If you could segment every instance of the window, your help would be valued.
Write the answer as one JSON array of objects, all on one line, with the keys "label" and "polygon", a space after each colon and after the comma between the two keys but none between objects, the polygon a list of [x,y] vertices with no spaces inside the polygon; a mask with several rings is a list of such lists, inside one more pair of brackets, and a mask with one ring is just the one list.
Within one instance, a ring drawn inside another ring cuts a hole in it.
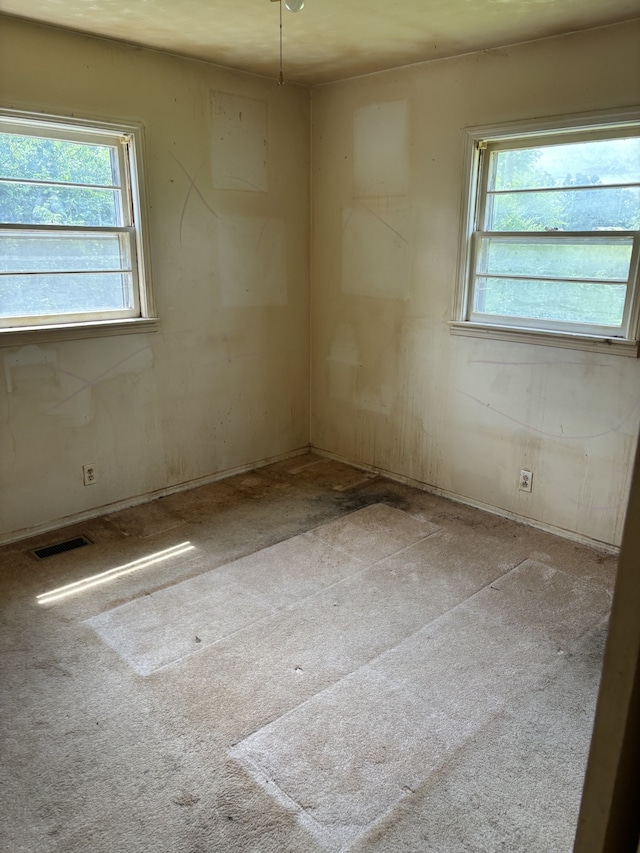
[{"label": "window", "polygon": [[458,316],[452,326],[452,332],[534,340],[565,346],[607,348],[620,344],[629,354],[637,354],[638,312],[638,263],[640,251],[640,122],[637,117],[607,122],[593,118],[558,127],[551,123],[499,129],[475,129],[469,132],[470,188],[463,238]]},{"label": "window", "polygon": [[15,339],[15,332],[65,330],[68,336],[136,331],[153,315],[145,256],[138,151],[139,128],[98,124],[0,111],[0,343]]}]

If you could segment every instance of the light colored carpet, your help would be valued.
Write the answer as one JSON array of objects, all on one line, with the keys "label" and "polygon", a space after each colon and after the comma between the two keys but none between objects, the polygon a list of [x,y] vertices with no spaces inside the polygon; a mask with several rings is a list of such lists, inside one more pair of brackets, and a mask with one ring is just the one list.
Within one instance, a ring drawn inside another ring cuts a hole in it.
[{"label": "light colored carpet", "polygon": [[[357,853],[570,853],[593,715],[615,559],[574,543],[309,455],[1,550],[2,733],[0,849],[5,853]],[[83,532],[96,544],[37,563],[27,549]],[[54,601],[37,596],[137,561],[143,566]],[[143,561],[165,551],[170,556],[148,564]]]},{"label": "light colored carpet", "polygon": [[443,764],[494,717],[540,683],[556,665],[558,657],[608,611],[609,599],[603,588],[531,561],[526,562],[389,650],[246,739],[230,751],[278,801],[295,812],[300,822],[328,851],[344,851],[396,807],[401,798],[415,794]]},{"label": "light colored carpet", "polygon": [[235,633],[244,627],[263,620],[283,607],[364,570],[368,564],[417,542],[439,528],[387,506],[373,505],[323,526],[312,532],[287,540],[230,564],[210,571],[88,619],[87,623],[141,675],[146,675]]}]

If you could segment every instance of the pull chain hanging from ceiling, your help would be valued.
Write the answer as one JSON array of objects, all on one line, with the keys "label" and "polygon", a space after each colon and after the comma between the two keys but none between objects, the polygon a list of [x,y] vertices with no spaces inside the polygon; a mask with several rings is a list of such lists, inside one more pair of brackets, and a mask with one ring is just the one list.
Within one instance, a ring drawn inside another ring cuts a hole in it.
[{"label": "pull chain hanging from ceiling", "polygon": [[280,86],[284,85],[283,66],[283,35],[282,12],[282,0],[280,0],[279,5],[279,74],[278,83]]},{"label": "pull chain hanging from ceiling", "polygon": [[272,0],[272,2],[279,2],[279,68],[278,85],[284,85],[283,66],[283,33],[282,10],[283,1],[288,11],[295,13],[301,11],[304,7],[304,0]]}]

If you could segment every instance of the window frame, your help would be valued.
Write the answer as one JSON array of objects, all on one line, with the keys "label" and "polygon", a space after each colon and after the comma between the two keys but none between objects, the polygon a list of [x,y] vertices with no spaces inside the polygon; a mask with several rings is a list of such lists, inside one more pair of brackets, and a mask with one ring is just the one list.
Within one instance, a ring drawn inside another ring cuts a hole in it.
[{"label": "window frame", "polygon": [[0,347],[59,340],[155,331],[158,325],[151,285],[148,237],[146,224],[148,207],[144,177],[144,130],[141,124],[128,121],[105,121],[101,119],[70,117],[0,108],[0,130],[49,139],[61,139],[81,143],[109,145],[117,152],[123,215],[122,226],[89,226],[0,223],[0,231],[86,235],[116,233],[128,244],[132,283],[132,304],[130,308],[99,312],[83,312],[0,319]]},{"label": "window frame", "polygon": [[[640,343],[638,336],[640,321],[640,231],[597,231],[501,232],[480,230],[476,225],[484,226],[484,220],[489,174],[489,157],[482,154],[483,150],[504,150],[531,147],[538,141],[541,146],[573,141],[607,139],[623,136],[632,128],[640,130],[640,107],[621,110],[538,119],[495,125],[466,128],[463,195],[458,262],[457,285],[453,320],[449,323],[451,334],[614,353],[637,357]],[[573,238],[586,237],[604,242],[609,238],[631,238],[633,242],[621,336],[613,336],[609,327],[549,320],[534,320],[513,316],[473,314],[473,284],[479,240],[486,237],[541,237],[568,241]]]}]

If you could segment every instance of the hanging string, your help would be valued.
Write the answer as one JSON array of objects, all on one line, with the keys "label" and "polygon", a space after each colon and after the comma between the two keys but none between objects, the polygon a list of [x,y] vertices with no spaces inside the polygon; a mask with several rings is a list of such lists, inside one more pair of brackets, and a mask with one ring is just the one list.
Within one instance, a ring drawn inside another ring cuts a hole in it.
[{"label": "hanging string", "polygon": [[278,85],[284,85],[283,68],[283,35],[282,12],[282,7],[284,0],[279,0],[279,26],[280,30],[279,35],[279,72]]}]

